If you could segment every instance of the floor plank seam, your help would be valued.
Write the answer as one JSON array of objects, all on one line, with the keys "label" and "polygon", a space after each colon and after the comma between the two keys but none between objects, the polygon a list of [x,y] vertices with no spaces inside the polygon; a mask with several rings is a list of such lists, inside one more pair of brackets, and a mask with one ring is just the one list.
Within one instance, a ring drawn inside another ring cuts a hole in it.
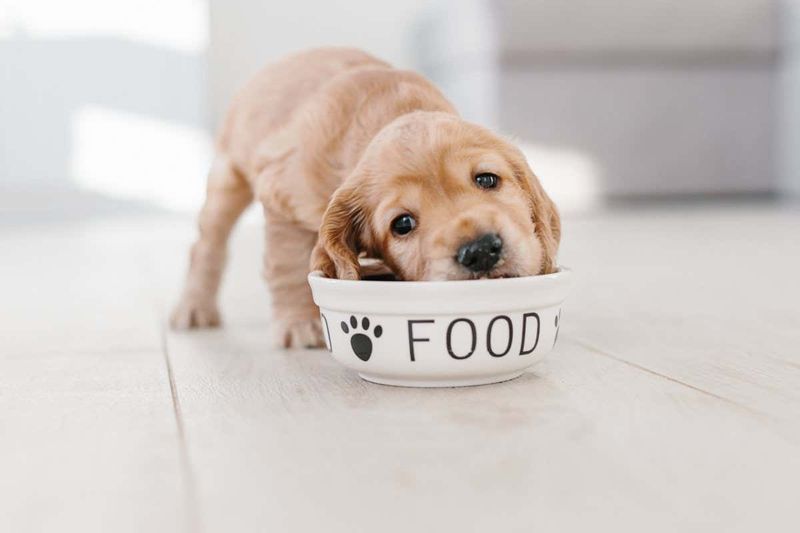
[{"label": "floor plank seam", "polygon": [[202,530],[199,521],[199,510],[195,488],[194,474],[189,455],[181,407],[173,370],[168,351],[167,332],[162,322],[161,327],[161,347],[166,369],[169,385],[172,405],[176,424],[181,466],[184,480],[184,488],[186,492],[188,512],[188,531],[194,533]]},{"label": "floor plank seam", "polygon": [[613,360],[645,372],[649,374],[714,398],[734,406],[760,418],[765,414],[725,397],[672,377],[661,373],[607,352],[592,345],[585,341],[573,337],[573,341],[593,353]]},{"label": "floor plank seam", "polygon": [[89,356],[106,355],[110,353],[116,356],[134,355],[145,353],[151,353],[160,349],[156,344],[144,345],[138,346],[134,346],[114,348],[91,348],[85,349],[80,347],[63,349],[59,348],[48,349],[41,351],[31,351],[22,353],[19,358],[41,357],[66,356],[72,357]]}]

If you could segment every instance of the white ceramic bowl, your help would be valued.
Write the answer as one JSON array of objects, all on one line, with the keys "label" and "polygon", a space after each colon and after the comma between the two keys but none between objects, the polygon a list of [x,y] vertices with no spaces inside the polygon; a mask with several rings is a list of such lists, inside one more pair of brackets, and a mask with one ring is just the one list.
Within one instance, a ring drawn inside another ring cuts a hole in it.
[{"label": "white ceramic bowl", "polygon": [[555,345],[560,324],[561,307],[571,284],[572,272],[562,267],[556,274],[506,279],[432,282],[363,281],[346,281],[326,278],[320,272],[312,272],[308,277],[315,303],[320,307],[322,324],[327,346],[336,360],[357,372],[364,380],[387,385],[426,387],[444,387],[488,384],[517,378],[527,368],[541,360]]}]

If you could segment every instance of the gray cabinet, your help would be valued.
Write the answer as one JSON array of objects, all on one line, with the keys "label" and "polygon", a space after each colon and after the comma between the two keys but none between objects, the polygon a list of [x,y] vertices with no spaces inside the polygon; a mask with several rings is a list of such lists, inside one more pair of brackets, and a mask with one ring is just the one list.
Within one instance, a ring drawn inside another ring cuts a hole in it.
[{"label": "gray cabinet", "polygon": [[[780,53],[780,4],[767,0],[704,0],[696,2],[617,0],[526,1],[488,0],[446,3],[420,23],[415,44],[421,68],[444,89],[468,119],[489,124],[537,149],[576,154],[590,165],[593,190],[602,197],[699,194],[770,193],[776,189],[777,153],[776,133]],[[535,154],[530,161],[537,171]]]}]

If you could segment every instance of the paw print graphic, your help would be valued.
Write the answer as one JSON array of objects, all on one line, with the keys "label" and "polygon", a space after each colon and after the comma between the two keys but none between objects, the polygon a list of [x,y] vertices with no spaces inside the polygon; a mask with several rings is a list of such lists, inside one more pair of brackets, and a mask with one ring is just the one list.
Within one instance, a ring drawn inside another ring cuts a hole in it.
[{"label": "paw print graphic", "polygon": [[[367,317],[363,317],[360,325],[364,332],[357,332],[359,323],[355,316],[351,316],[349,320],[349,328],[347,323],[342,321],[340,325],[345,334],[350,334],[352,328],[352,334],[350,340],[351,347],[355,355],[364,362],[368,361],[372,354],[373,346],[372,340],[369,333],[370,322]],[[375,338],[379,338],[383,332],[381,325],[376,325],[372,333]]]}]

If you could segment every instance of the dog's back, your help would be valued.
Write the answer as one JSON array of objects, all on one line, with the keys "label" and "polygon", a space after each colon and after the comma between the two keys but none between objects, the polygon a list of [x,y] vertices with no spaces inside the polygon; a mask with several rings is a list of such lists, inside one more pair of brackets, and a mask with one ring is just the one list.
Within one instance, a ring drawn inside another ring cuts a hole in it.
[{"label": "dog's back", "polygon": [[258,143],[267,139],[292,120],[294,114],[331,79],[351,69],[376,68],[389,68],[388,64],[360,50],[347,48],[320,48],[297,53],[262,68],[233,98],[217,138],[217,150],[227,155],[243,174],[248,175]]}]

